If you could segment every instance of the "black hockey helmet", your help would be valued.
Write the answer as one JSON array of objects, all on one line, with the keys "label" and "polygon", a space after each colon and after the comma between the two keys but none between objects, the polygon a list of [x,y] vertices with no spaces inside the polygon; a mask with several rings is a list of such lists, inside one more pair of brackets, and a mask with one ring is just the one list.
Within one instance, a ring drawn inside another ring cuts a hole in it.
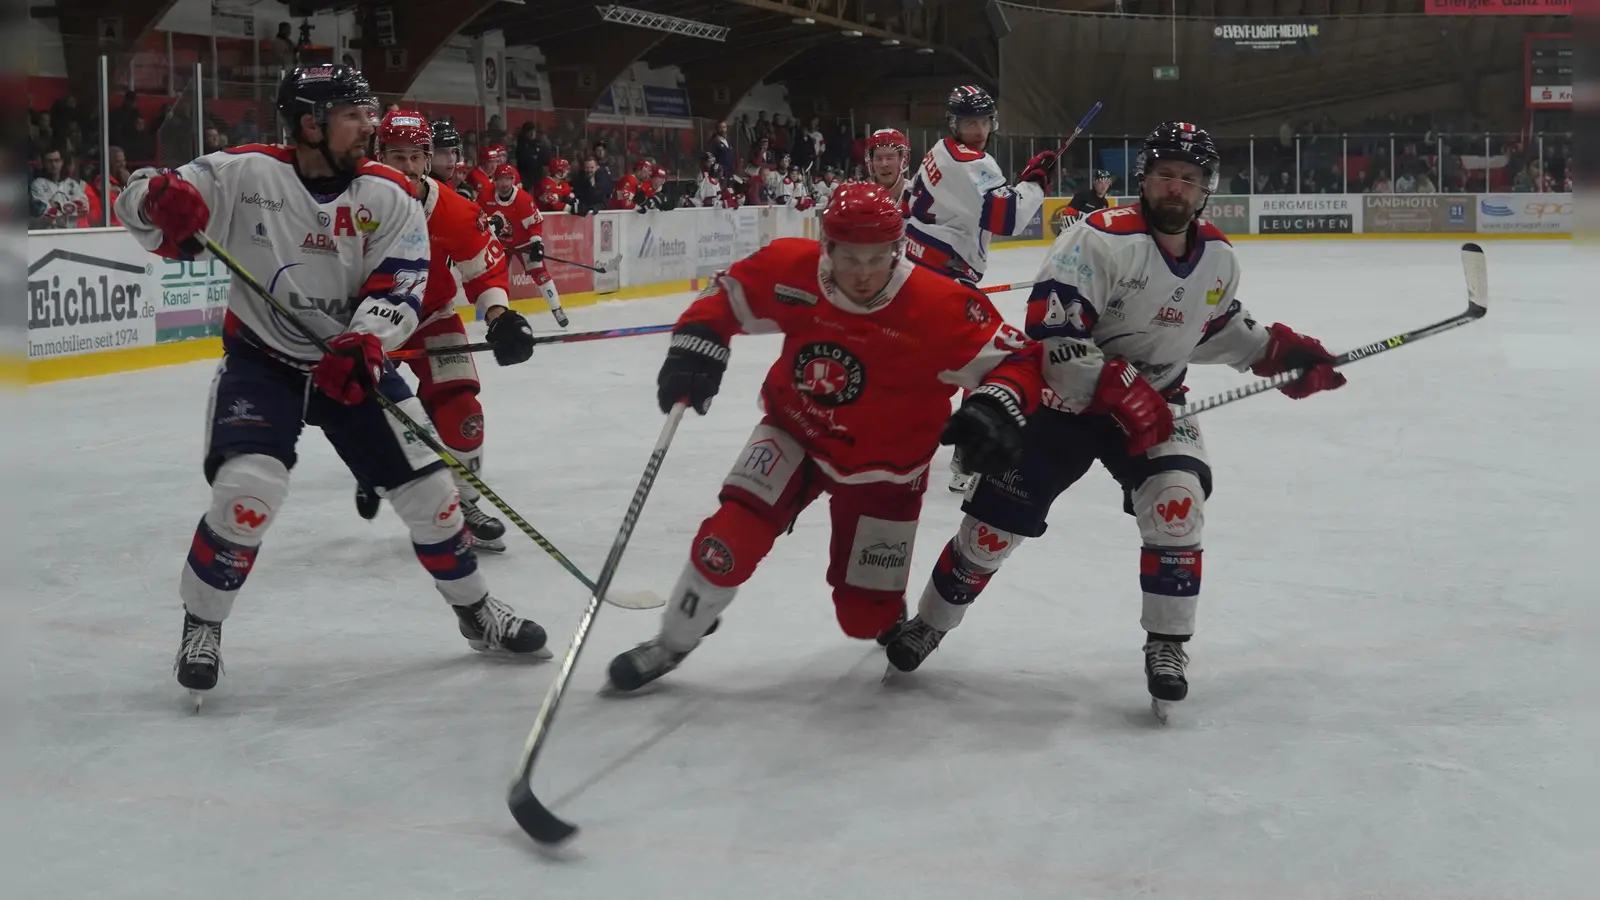
[{"label": "black hockey helmet", "polygon": [[436,150],[459,150],[462,145],[461,136],[452,122],[446,119],[440,119],[429,123],[433,136],[433,145]]},{"label": "black hockey helmet", "polygon": [[1200,167],[1204,174],[1203,186],[1209,195],[1216,190],[1219,178],[1220,156],[1210,135],[1206,130],[1190,123],[1173,121],[1160,124],[1143,142],[1137,170],[1141,179],[1158,160],[1177,160],[1194,164]]},{"label": "black hockey helmet", "polygon": [[277,97],[277,109],[291,139],[300,142],[300,122],[303,115],[310,114],[319,125],[325,125],[332,110],[338,107],[356,105],[369,107],[376,113],[378,103],[368,81],[358,69],[341,63],[297,67],[285,75],[280,84]]},{"label": "black hockey helmet", "polygon": [[987,118],[991,120],[992,130],[998,130],[997,106],[993,97],[979,86],[969,84],[958,86],[952,90],[947,100],[947,120],[950,131],[954,134],[957,120],[965,118]]},{"label": "black hockey helmet", "polygon": [[1114,177],[1110,171],[1103,169],[1095,169],[1093,173],[1092,180],[1096,181],[1103,180],[1114,180]]}]

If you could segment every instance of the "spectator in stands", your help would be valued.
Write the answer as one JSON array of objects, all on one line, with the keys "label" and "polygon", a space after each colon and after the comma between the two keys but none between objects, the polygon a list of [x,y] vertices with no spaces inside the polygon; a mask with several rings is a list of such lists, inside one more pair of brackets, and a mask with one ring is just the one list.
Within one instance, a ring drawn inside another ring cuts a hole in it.
[{"label": "spectator in stands", "polygon": [[601,209],[608,200],[612,192],[615,173],[611,169],[612,161],[608,154],[608,149],[604,141],[598,141],[592,145],[591,159],[597,164],[593,175],[595,183],[599,191],[599,196],[603,198]]},{"label": "spectator in stands", "polygon": [[504,144],[507,133],[501,115],[496,114],[489,117],[485,131],[485,136],[489,143]]},{"label": "spectator in stands", "polygon": [[[733,149],[729,140],[729,123],[725,121],[717,122],[716,131],[709,143],[708,151],[723,173],[731,173],[735,171]],[[744,126],[748,126],[748,117],[745,115],[740,117]]]},{"label": "spectator in stands", "polygon": [[41,170],[30,184],[31,209],[30,214],[30,227],[47,229],[89,227],[91,207],[87,186],[84,182],[72,176],[69,161],[60,149],[52,147],[41,156]]},{"label": "spectator in stands", "polygon": [[135,167],[155,165],[157,161],[156,143],[154,135],[150,130],[147,121],[143,115],[135,113],[132,122],[130,132],[120,139],[120,143]]},{"label": "spectator in stands", "polygon": [[1512,191],[1518,193],[1547,191],[1548,188],[1537,160],[1532,160],[1519,170],[1512,180]]},{"label": "spectator in stands", "polygon": [[1340,164],[1336,162],[1331,164],[1321,185],[1321,193],[1330,194],[1345,194],[1344,172]]},{"label": "spectator in stands", "polygon": [[609,172],[603,168],[595,157],[591,156],[584,159],[582,172],[571,179],[572,197],[575,204],[574,212],[581,214],[592,214],[607,206],[611,187],[609,177],[606,178],[602,189],[601,179],[602,175],[609,176]]},{"label": "spectator in stands", "polygon": [[1236,170],[1229,182],[1229,193],[1236,195],[1245,195],[1251,193],[1251,184],[1249,178],[1249,174],[1247,169],[1243,168]]},{"label": "spectator in stands", "polygon": [[535,122],[530,120],[523,123],[518,132],[514,152],[515,165],[524,186],[538,185],[544,177],[551,158],[549,149]]},{"label": "spectator in stands", "polygon": [[788,152],[791,144],[790,128],[785,122],[785,116],[780,112],[774,112],[772,120],[772,134],[770,146],[775,155],[780,156]]},{"label": "spectator in stands", "polygon": [[111,110],[109,114],[109,132],[112,143],[123,144],[126,137],[133,129],[133,121],[139,117],[138,96],[136,91],[128,90],[124,94],[119,105]]},{"label": "spectator in stands", "polygon": [[1429,193],[1437,193],[1437,189],[1428,172],[1424,172],[1416,178],[1413,192],[1418,194]]},{"label": "spectator in stands", "polygon": [[1371,180],[1367,192],[1370,193],[1393,193],[1393,186],[1390,180],[1387,169],[1380,168],[1372,171]]},{"label": "spectator in stands", "polygon": [[1416,177],[1410,173],[1408,165],[1406,169],[1402,169],[1400,174],[1395,178],[1393,187],[1396,193],[1408,194],[1415,193],[1416,185]]},{"label": "spectator in stands", "polygon": [[248,108],[243,111],[240,121],[235,130],[234,138],[237,144],[244,144],[257,143],[263,141],[257,121],[255,108]]},{"label": "spectator in stands", "polygon": [[216,126],[207,126],[204,131],[203,139],[205,153],[217,152],[229,146],[227,139]]},{"label": "spectator in stands", "polygon": [[807,171],[820,167],[826,146],[821,130],[820,119],[813,116],[806,127],[800,132],[795,142],[794,156],[796,164]]}]

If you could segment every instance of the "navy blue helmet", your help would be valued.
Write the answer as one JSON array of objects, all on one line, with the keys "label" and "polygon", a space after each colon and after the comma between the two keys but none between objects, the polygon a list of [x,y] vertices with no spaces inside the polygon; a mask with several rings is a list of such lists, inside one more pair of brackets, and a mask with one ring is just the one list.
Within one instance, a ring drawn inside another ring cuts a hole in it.
[{"label": "navy blue helmet", "polygon": [[992,127],[997,127],[997,107],[994,98],[980,87],[973,85],[962,85],[953,89],[947,100],[947,119],[950,129],[954,132],[957,120],[967,118],[988,118],[993,123]]},{"label": "navy blue helmet", "polygon": [[377,99],[364,75],[356,68],[339,63],[297,67],[285,75],[279,86],[276,106],[291,138],[300,140],[300,123],[302,115],[311,114],[319,126],[325,126],[332,110],[340,106],[359,105],[377,109]]},{"label": "navy blue helmet", "polygon": [[1219,178],[1220,156],[1209,132],[1188,122],[1163,122],[1146,138],[1142,146],[1138,169],[1141,178],[1159,160],[1178,160],[1199,166],[1204,173],[1204,184],[1208,192],[1215,192]]}]

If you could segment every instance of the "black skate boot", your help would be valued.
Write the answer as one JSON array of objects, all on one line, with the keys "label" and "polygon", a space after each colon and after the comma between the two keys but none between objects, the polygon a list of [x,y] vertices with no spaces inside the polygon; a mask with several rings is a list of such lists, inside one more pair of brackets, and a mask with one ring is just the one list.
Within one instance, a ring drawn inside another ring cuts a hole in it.
[{"label": "black skate boot", "polygon": [[551,310],[552,314],[561,328],[567,328],[569,324],[569,320],[562,307],[557,307]]},{"label": "black skate boot", "polygon": [[355,493],[355,504],[358,514],[365,520],[373,520],[378,513],[380,507],[381,499],[374,488],[358,482]]},{"label": "black skate boot", "polygon": [[673,651],[662,644],[657,636],[615,657],[608,668],[608,679],[610,687],[617,691],[628,692],[634,691],[672,671],[688,656],[692,649],[684,651]]},{"label": "black skate boot", "polygon": [[890,664],[899,672],[913,672],[937,648],[947,632],[936,629],[917,616],[909,621],[886,645],[886,655]]},{"label": "black skate boot", "polygon": [[1188,658],[1182,642],[1151,636],[1144,647],[1147,688],[1152,698],[1152,710],[1162,723],[1167,723],[1168,704],[1186,699],[1188,686],[1184,671]]},{"label": "black skate boot", "polygon": [[547,639],[546,631],[534,622],[517,616],[509,607],[491,596],[469,606],[452,606],[459,619],[460,631],[474,650],[522,657],[549,658],[550,654],[545,650]]},{"label": "black skate boot", "polygon": [[175,659],[174,670],[179,684],[190,691],[197,710],[201,703],[201,693],[216,687],[222,668],[222,661],[220,652],[221,624],[204,621],[185,611],[180,648]]},{"label": "black skate boot", "polygon": [[466,526],[472,535],[475,549],[486,552],[505,553],[506,547],[503,537],[506,531],[504,523],[499,519],[485,512],[472,501],[462,498],[460,502]]}]

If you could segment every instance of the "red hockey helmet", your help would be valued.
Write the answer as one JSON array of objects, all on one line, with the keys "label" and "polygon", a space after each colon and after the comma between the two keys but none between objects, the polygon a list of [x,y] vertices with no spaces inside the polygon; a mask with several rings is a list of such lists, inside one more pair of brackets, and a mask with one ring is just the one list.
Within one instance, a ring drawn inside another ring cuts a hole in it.
[{"label": "red hockey helmet", "polygon": [[667,171],[663,168],[659,167],[655,167],[651,173],[651,177],[654,178],[665,179],[668,175]]},{"label": "red hockey helmet", "polygon": [[866,146],[867,154],[869,158],[876,149],[887,147],[894,148],[909,156],[910,145],[906,136],[898,130],[892,129],[878,129],[868,138]]},{"label": "red hockey helmet", "polygon": [[822,216],[822,229],[826,238],[839,243],[874,244],[897,242],[904,238],[904,219],[897,204],[884,188],[874,183],[851,183],[843,186],[834,191]]},{"label": "red hockey helmet", "polygon": [[432,153],[434,142],[432,128],[428,121],[418,112],[406,110],[394,110],[385,114],[377,130],[377,140],[380,151],[392,147],[416,147]]},{"label": "red hockey helmet", "polygon": [[552,160],[549,165],[550,176],[559,178],[564,177],[570,172],[570,164],[566,159],[558,157]]},{"label": "red hockey helmet", "polygon": [[479,166],[493,165],[497,166],[508,161],[507,152],[503,145],[491,144],[480,149],[478,155],[478,162]]},{"label": "red hockey helmet", "polygon": [[634,171],[637,173],[643,173],[647,175],[655,169],[653,161],[646,158],[642,158],[635,164]]},{"label": "red hockey helmet", "polygon": [[518,170],[510,164],[502,163],[496,167],[493,173],[493,179],[497,181],[502,178],[510,178],[514,181],[519,180],[520,176]]}]

